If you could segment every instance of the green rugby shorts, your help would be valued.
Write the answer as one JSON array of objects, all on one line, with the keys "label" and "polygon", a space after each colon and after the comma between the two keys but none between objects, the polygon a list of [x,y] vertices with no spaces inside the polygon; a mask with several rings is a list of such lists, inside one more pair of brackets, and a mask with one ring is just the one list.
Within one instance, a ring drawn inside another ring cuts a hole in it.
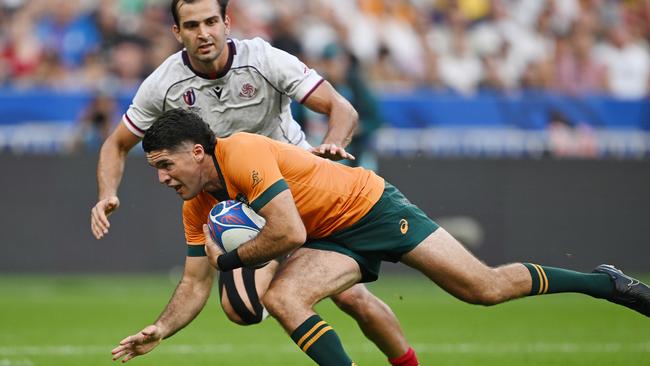
[{"label": "green rugby shorts", "polygon": [[357,222],[326,237],[310,240],[302,246],[308,248],[338,252],[352,258],[359,264],[362,274],[362,282],[374,282],[378,277],[382,261],[398,262],[403,254],[412,250],[428,236],[440,227],[420,209],[409,201],[398,189],[386,182],[384,191],[381,197],[368,213]]}]

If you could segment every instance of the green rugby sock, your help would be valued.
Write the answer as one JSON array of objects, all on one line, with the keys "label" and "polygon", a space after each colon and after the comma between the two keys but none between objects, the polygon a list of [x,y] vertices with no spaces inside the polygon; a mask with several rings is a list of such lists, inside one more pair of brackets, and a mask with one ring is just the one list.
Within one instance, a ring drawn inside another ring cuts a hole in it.
[{"label": "green rugby sock", "polygon": [[355,365],[345,352],[338,336],[330,325],[324,321],[317,315],[313,315],[300,325],[291,335],[294,342],[311,358],[319,365],[334,366]]},{"label": "green rugby sock", "polygon": [[522,263],[529,270],[532,280],[532,284],[530,296],[566,292],[573,292],[586,294],[598,298],[609,298],[614,290],[614,284],[609,275],[602,273],[584,273],[558,268],[543,266],[537,264],[527,263]]}]

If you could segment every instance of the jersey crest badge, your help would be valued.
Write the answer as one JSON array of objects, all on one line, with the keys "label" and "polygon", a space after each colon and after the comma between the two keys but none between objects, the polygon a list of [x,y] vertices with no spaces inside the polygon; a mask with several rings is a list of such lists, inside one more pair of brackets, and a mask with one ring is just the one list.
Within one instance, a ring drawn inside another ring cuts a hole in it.
[{"label": "jersey crest badge", "polygon": [[256,89],[253,85],[249,83],[245,83],[242,87],[239,96],[246,99],[250,99],[254,97],[256,94]]},{"label": "jersey crest badge", "polygon": [[258,184],[262,182],[262,179],[259,174],[256,170],[253,170],[251,175],[252,183],[252,188],[256,187]]},{"label": "jersey crest badge", "polygon": [[196,101],[196,97],[195,93],[193,89],[189,89],[183,94],[183,98],[185,102],[188,106],[192,106],[194,105]]}]

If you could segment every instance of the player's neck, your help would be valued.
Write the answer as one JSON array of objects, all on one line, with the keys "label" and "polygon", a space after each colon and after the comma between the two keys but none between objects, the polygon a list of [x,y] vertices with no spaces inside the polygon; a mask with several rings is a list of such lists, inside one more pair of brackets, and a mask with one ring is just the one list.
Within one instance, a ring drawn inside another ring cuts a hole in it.
[{"label": "player's neck", "polygon": [[221,178],[219,174],[218,169],[214,164],[213,159],[206,159],[202,168],[202,173],[204,180],[203,190],[210,193],[217,192],[221,191],[225,189],[224,183]]}]

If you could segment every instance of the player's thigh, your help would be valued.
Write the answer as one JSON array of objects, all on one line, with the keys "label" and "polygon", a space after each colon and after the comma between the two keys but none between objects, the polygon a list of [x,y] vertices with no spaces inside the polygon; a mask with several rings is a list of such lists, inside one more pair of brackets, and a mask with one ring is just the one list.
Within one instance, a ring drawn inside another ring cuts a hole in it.
[{"label": "player's thigh", "polygon": [[479,260],[443,228],[440,228],[431,234],[412,250],[404,254],[401,258],[401,262],[420,271],[447,291],[457,296],[470,295],[478,287],[483,286],[485,282],[491,281],[495,274],[494,270]]},{"label": "player's thigh", "polygon": [[267,265],[258,269],[241,268],[228,272],[224,272],[220,274],[219,283],[219,288],[221,301],[221,305],[228,318],[234,322],[242,325],[259,323],[263,319],[264,315],[261,299],[265,294],[274,275],[278,267],[278,261],[272,261]]},{"label": "player's thigh", "polygon": [[339,293],[351,287],[361,279],[361,271],[357,262],[349,256],[336,252],[302,247],[295,251],[287,261],[282,264],[271,282],[269,289],[269,294],[273,292],[277,295],[289,295],[295,301],[301,305],[311,306],[322,299]]}]

